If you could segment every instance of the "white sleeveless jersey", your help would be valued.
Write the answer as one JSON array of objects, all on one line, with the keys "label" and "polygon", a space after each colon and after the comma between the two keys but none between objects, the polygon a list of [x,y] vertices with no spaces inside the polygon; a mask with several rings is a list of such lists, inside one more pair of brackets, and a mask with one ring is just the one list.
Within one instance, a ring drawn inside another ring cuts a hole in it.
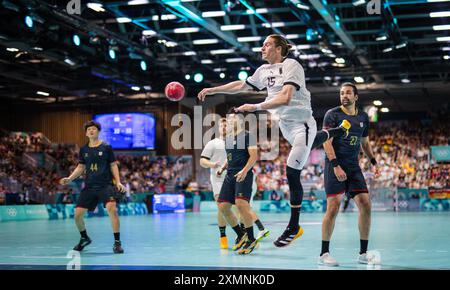
[{"label": "white sleeveless jersey", "polygon": [[[226,156],[225,145],[225,141],[219,138],[215,138],[215,139],[209,141],[204,148],[201,154],[201,158],[205,158],[214,163],[219,162],[221,166],[225,164],[227,158]],[[221,177],[217,177],[216,173],[217,169],[210,168],[211,177],[218,180],[224,179],[226,172],[222,173]]]},{"label": "white sleeveless jersey", "polygon": [[278,115],[281,121],[295,120],[298,121],[306,121],[312,117],[312,113],[310,92],[307,90],[305,80],[305,74],[303,68],[299,62],[292,58],[286,58],[283,62],[274,64],[265,64],[259,67],[252,76],[250,76],[245,82],[257,91],[267,89],[268,93],[266,100],[273,99],[282,89],[284,85],[288,84],[293,85],[296,89],[289,104],[273,109],[268,110],[270,113]]}]

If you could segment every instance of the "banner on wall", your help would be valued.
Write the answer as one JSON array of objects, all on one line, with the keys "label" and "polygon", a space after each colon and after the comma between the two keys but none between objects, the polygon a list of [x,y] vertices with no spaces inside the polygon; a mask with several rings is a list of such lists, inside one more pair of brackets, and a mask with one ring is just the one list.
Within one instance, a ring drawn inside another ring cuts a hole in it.
[{"label": "banner on wall", "polygon": [[450,161],[450,146],[431,146],[431,158],[437,162]]},{"label": "banner on wall", "polygon": [[44,219],[48,219],[49,217],[45,205],[17,205],[15,206],[0,206],[0,221],[18,221],[23,220]]},{"label": "banner on wall", "polygon": [[[180,194],[155,194],[153,197],[153,213],[172,212],[185,212],[185,196]],[[194,200],[192,197],[192,205]]]},{"label": "banner on wall", "polygon": [[450,188],[435,188],[431,187],[428,189],[429,193],[429,197],[433,199],[449,199],[450,197]]},{"label": "banner on wall", "polygon": [[[264,200],[260,202],[260,211],[265,212],[274,212],[278,213],[285,212],[290,212],[290,204],[288,200]],[[324,206],[326,206],[326,202],[323,200],[302,200],[302,212],[324,212]]]}]

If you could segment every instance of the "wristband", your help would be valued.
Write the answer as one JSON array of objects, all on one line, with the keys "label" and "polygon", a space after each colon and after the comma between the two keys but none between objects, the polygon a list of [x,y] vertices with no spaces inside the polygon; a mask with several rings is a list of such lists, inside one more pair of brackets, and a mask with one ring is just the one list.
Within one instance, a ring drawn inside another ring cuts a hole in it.
[{"label": "wristband", "polygon": [[256,111],[261,110],[262,110],[262,105],[260,104],[256,104]]},{"label": "wristband", "polygon": [[330,161],[333,167],[335,167],[339,166],[339,165],[336,158],[335,158],[331,160]]},{"label": "wristband", "polygon": [[371,160],[370,161],[373,166],[374,166],[378,163],[377,162],[375,158],[371,158]]}]

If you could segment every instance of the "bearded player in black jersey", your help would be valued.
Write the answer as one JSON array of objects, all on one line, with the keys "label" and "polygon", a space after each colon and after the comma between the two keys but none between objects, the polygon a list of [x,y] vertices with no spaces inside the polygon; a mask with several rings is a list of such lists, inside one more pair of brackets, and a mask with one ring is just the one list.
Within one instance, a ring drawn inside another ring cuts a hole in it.
[{"label": "bearded player in black jersey", "polygon": [[369,141],[369,118],[367,114],[357,108],[356,103],[359,97],[357,87],[351,83],[345,83],[341,86],[340,93],[341,106],[328,110],[324,117],[323,125],[324,129],[333,127],[344,119],[349,121],[351,125],[348,135],[333,138],[324,143],[324,148],[326,156],[324,175],[325,187],[327,198],[327,210],[322,225],[322,248],[318,262],[321,265],[332,266],[338,266],[338,262],[330,255],[329,245],[341,201],[345,193],[349,197],[353,199],[359,211],[358,225],[360,236],[360,250],[357,261],[363,264],[369,264],[370,258],[367,254],[368,243],[371,219],[371,201],[367,185],[359,163],[359,153],[361,148],[370,160],[373,167],[377,164]]},{"label": "bearded player in black jersey", "polygon": [[99,203],[103,203],[107,210],[109,215],[114,235],[113,253],[120,254],[124,252],[120,239],[120,224],[116,204],[120,195],[118,192],[124,192],[125,189],[120,180],[118,165],[111,146],[103,141],[99,140],[99,134],[101,130],[101,125],[94,121],[89,121],[84,126],[86,135],[89,139],[88,143],[80,149],[79,156],[79,163],[70,176],[60,180],[60,184],[66,185],[85,173],[85,186],[81,192],[77,204],[75,214],[75,222],[81,236],[79,243],[73,249],[77,251],[81,251],[92,242],[87,233],[84,220],[84,216],[88,210],[93,212]]}]

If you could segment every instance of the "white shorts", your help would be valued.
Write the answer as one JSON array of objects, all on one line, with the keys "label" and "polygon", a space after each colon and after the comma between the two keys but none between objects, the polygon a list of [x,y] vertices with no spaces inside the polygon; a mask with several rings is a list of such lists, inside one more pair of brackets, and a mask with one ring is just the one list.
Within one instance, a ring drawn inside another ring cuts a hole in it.
[{"label": "white shorts", "polygon": [[291,151],[288,157],[287,161],[287,165],[292,168],[300,170],[303,168],[307,161],[311,150],[312,145],[317,133],[317,128],[315,119],[312,117],[305,122],[301,122],[294,120],[280,120],[279,126],[284,138],[292,145]]},{"label": "white shorts", "polygon": [[[224,180],[224,178],[219,178],[216,176],[211,175],[210,178],[210,180],[212,187],[214,198],[216,201],[220,193]],[[222,173],[222,176],[226,176],[224,174],[226,174],[226,170],[224,173]]]}]

